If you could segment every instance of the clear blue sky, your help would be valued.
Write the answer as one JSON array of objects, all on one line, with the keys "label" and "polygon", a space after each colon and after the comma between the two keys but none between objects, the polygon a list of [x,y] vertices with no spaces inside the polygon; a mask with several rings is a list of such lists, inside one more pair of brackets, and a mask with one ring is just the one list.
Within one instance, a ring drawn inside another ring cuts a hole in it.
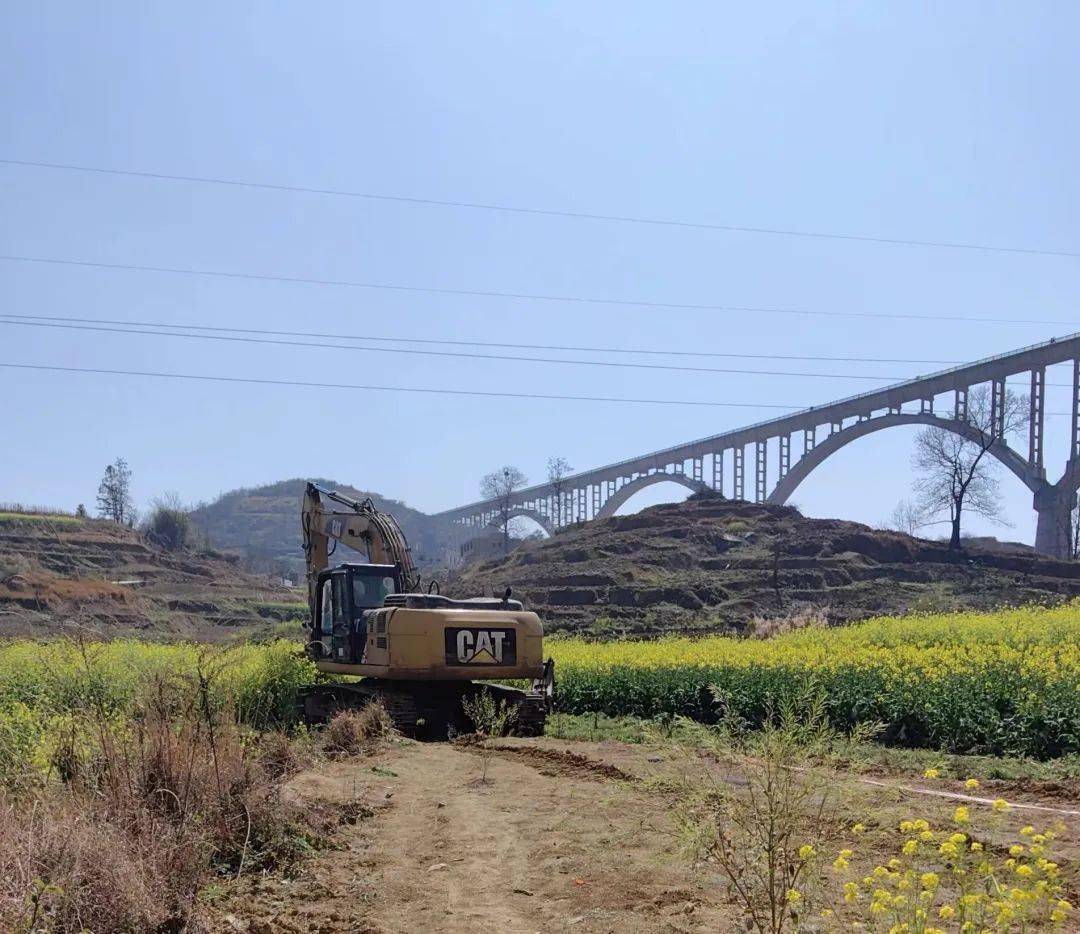
[{"label": "clear blue sky", "polygon": [[[6,4],[0,15],[0,157],[566,210],[1080,251],[1076,48],[1080,11],[1073,3],[485,4],[52,3]],[[455,288],[881,313],[960,314],[1077,322],[1073,325],[932,323],[683,311],[439,296],[0,262],[1,307],[13,312],[421,337],[671,348],[971,359],[1080,329],[1080,260],[616,224],[0,166],[0,253]],[[478,476],[509,461],[538,481],[552,453],[582,469],[767,417],[768,411],[519,401],[148,381],[119,377],[0,370],[4,420],[0,499],[62,505],[91,502],[103,466],[120,454],[133,466],[139,502],[168,489],[193,502],[238,486],[312,474],[332,476],[433,511],[476,498]],[[808,404],[880,385],[863,379],[673,373],[444,359],[357,352],[222,346],[186,340],[39,330],[0,325],[0,361],[394,385]],[[911,434],[896,429],[853,444],[807,481],[794,498],[808,513],[879,521],[908,490]],[[931,369],[914,365],[760,364],[761,368],[904,376]],[[1013,536],[1030,539],[1034,528],[1028,493],[1005,476]],[[1064,418],[1050,420],[1051,472],[1059,474]]]}]

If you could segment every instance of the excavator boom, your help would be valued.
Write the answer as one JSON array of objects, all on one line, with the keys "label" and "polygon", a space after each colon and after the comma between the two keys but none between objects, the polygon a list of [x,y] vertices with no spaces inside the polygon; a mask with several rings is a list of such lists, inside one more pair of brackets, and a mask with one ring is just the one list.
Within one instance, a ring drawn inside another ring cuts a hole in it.
[{"label": "excavator boom", "polygon": [[366,553],[369,564],[396,565],[400,573],[404,591],[419,589],[420,579],[404,535],[393,516],[378,511],[370,498],[359,501],[323,487],[313,482],[308,482],[303,499],[301,517],[304,551],[306,560],[309,603],[313,615],[317,609],[316,591],[319,574],[329,566],[329,561],[339,541],[354,550]]}]

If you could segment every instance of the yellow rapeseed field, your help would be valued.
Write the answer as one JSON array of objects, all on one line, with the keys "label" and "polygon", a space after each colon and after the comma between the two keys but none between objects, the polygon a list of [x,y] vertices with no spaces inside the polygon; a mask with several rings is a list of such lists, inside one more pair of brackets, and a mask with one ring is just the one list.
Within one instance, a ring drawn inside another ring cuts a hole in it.
[{"label": "yellow rapeseed field", "polygon": [[1051,757],[1080,750],[1080,602],[1058,607],[1009,609],[990,613],[964,613],[876,619],[848,627],[807,629],[765,640],[712,637],[599,643],[574,640],[551,641],[551,653],[557,662],[560,707],[570,712],[601,711],[611,715],[655,716],[681,714],[708,722],[726,715],[755,725],[779,702],[813,693],[823,695],[831,722],[842,728],[863,722],[881,722],[885,742],[931,746],[956,751]]}]

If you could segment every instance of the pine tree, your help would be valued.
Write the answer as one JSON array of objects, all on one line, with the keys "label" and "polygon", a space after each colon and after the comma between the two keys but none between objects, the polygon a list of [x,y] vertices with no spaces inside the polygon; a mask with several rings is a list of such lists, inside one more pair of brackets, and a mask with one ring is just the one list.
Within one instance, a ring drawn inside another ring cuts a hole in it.
[{"label": "pine tree", "polygon": [[124,458],[118,458],[114,463],[106,467],[105,473],[99,485],[97,497],[98,514],[119,524],[132,523],[134,516],[131,489],[131,471]]}]

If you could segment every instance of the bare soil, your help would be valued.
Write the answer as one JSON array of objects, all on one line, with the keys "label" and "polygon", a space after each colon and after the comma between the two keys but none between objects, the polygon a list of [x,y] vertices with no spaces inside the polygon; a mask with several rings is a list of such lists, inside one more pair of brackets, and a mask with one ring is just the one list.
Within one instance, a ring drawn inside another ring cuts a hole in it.
[{"label": "bare soil", "polygon": [[[242,880],[211,905],[210,929],[255,934],[315,932],[322,934],[411,934],[417,932],[492,934],[718,932],[743,931],[743,916],[710,864],[691,863],[679,845],[672,818],[676,789],[713,780],[745,785],[724,763],[689,748],[609,742],[589,743],[540,738],[499,740],[485,745],[399,742],[373,755],[323,764],[292,779],[284,793],[309,807],[336,809],[349,816],[335,849],[324,850],[302,864],[295,875],[270,874]],[[834,845],[856,847],[862,872],[895,853],[895,826],[902,819],[920,815],[944,826],[958,800],[940,793],[966,794],[958,781],[933,787],[912,776],[872,779],[840,774],[834,786],[844,814],[871,826],[868,833],[847,839],[842,828]],[[1073,891],[1080,838],[1080,800],[1033,793],[1021,784],[998,783],[984,792],[1052,810],[1014,809],[1002,834],[1030,822],[1041,826],[1062,817],[1067,826],[1058,854]]]},{"label": "bare soil", "polygon": [[295,879],[270,876],[242,882],[215,911],[215,929],[253,932],[359,932],[389,934],[420,932],[527,934],[538,932],[679,932],[728,930],[733,908],[719,904],[708,874],[693,869],[679,854],[665,799],[634,779],[628,769],[641,753],[613,744],[579,750],[551,741],[510,741],[491,752],[483,781],[485,751],[470,745],[407,743],[366,758],[328,764],[294,779],[287,792],[303,799],[345,803],[357,799],[372,803],[376,815],[342,831],[341,848],[318,854]]}]

